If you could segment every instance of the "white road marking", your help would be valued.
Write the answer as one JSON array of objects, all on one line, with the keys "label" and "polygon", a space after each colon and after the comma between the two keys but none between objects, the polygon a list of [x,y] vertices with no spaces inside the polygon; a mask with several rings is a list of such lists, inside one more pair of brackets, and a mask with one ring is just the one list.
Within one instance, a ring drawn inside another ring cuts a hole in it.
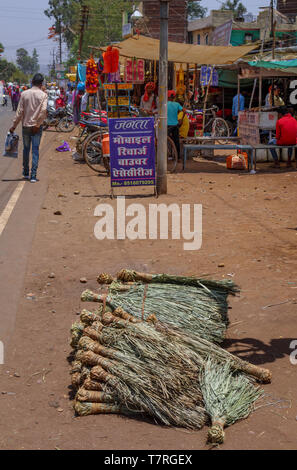
[{"label": "white road marking", "polygon": [[16,188],[7,204],[0,217],[0,236],[1,236],[15,207],[18,200],[26,183],[27,182],[23,181],[18,184],[17,188]]}]

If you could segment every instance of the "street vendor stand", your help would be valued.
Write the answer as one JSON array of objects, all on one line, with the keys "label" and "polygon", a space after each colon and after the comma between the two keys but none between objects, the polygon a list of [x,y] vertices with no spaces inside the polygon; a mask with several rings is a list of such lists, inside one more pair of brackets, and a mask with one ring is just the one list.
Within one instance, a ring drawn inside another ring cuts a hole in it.
[{"label": "street vendor stand", "polygon": [[[254,79],[254,86],[249,108],[250,109],[240,112],[238,121],[239,135],[241,144],[251,145],[253,149],[254,168],[252,168],[253,174],[256,170],[257,154],[257,150],[264,150],[289,148],[290,147],[296,149],[296,146],[280,146],[261,143],[261,133],[269,133],[269,140],[271,140],[273,131],[275,131],[278,117],[277,108],[273,107],[267,108],[262,105],[264,99],[263,92],[263,79],[271,79],[273,80],[282,78],[289,79],[297,73],[297,61],[255,61],[253,62],[237,64],[238,72],[238,98],[240,93],[242,79]],[[258,97],[258,108],[252,107],[257,81],[259,86]],[[280,64],[284,62],[283,68]],[[295,153],[295,161],[296,159],[296,151]]]}]

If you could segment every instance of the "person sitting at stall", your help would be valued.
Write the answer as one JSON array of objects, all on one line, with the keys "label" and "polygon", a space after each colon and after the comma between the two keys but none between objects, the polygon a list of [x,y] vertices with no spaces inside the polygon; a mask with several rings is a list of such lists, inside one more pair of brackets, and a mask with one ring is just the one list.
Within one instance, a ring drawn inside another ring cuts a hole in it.
[{"label": "person sitting at stall", "polygon": [[140,104],[140,111],[145,114],[148,115],[152,115],[156,113],[157,112],[158,104],[158,99],[155,93],[155,84],[152,82],[150,82],[146,84],[145,89],[145,94],[142,96]]},{"label": "person sitting at stall", "polygon": [[272,86],[269,87],[269,92],[265,100],[265,107],[269,108],[272,107],[281,107],[285,105],[284,101],[283,100],[280,95],[280,90],[278,86],[276,84],[274,87],[274,93],[272,96]]},{"label": "person sitting at stall", "polygon": [[[271,140],[268,145],[288,146],[292,145],[296,145],[297,141],[297,121],[288,110],[287,108],[283,107],[278,109],[279,118],[276,124],[276,138]],[[274,160],[274,167],[279,168],[280,164],[278,160],[278,157],[275,149],[270,149],[272,156]],[[288,158],[287,167],[291,167],[291,161],[293,150],[292,148],[288,148]]]},{"label": "person sitting at stall", "polygon": [[185,114],[186,112],[186,108],[183,108],[179,103],[175,101],[176,93],[173,89],[168,92],[168,103],[167,107],[168,123],[167,122],[168,128],[168,133],[174,142],[177,150],[178,156],[179,161],[180,159],[180,151],[179,130],[179,126],[180,122],[178,116],[181,111]]}]

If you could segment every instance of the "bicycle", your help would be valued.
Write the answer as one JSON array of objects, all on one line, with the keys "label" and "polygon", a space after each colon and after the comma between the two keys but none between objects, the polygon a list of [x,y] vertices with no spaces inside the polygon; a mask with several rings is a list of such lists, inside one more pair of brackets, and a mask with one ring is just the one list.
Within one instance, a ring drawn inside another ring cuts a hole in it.
[{"label": "bicycle", "polygon": [[[215,105],[205,110],[205,121],[204,132],[209,134],[213,137],[230,137],[230,128],[227,121],[225,119],[217,117],[216,114],[219,108]],[[192,117],[199,116],[203,116],[203,110],[187,110],[187,114],[194,116]]]}]

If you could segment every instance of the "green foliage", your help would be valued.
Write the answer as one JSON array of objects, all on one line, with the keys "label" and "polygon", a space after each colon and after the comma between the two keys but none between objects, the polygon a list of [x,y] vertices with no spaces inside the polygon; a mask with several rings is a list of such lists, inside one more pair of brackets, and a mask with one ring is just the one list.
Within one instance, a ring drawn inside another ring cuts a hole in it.
[{"label": "green foliage", "polygon": [[34,74],[38,72],[39,72],[40,68],[39,63],[39,56],[36,49],[34,47],[32,58],[32,73]]},{"label": "green foliage", "polygon": [[227,0],[226,2],[222,4],[221,10],[230,10],[234,12],[234,18],[241,18],[247,11],[246,7],[239,1],[241,0]]},{"label": "green foliage", "polygon": [[[87,0],[84,4],[90,8],[90,12],[87,27],[84,34],[82,53],[82,59],[87,59],[91,53],[88,45],[99,47],[122,40],[122,13],[125,11],[132,12],[133,4],[128,0]],[[69,65],[76,63],[79,43],[80,31],[80,9],[81,3],[77,0],[49,0],[49,7],[44,13],[53,20],[57,32],[61,30],[63,38],[70,50],[70,54]]]},{"label": "green foliage", "polygon": [[38,71],[39,69],[38,53],[37,53],[36,49],[34,49],[32,58],[29,54],[27,50],[23,48],[21,48],[16,51],[17,61],[17,63],[21,71],[26,75],[32,75]]},{"label": "green foliage", "polygon": [[78,30],[79,19],[81,2],[78,0],[49,0],[49,5],[48,9],[44,12],[47,17],[53,20],[53,25],[56,29],[57,34],[61,31],[64,40],[70,49],[73,44],[75,38],[75,34]]},{"label": "green foliage", "polygon": [[205,17],[207,12],[207,8],[205,8],[200,4],[201,0],[189,0],[188,3],[188,13],[189,19],[203,18]]},{"label": "green foliage", "polygon": [[12,63],[9,62],[5,59],[0,59],[0,79],[5,81],[6,82],[10,82],[27,83],[28,81],[28,76],[26,75]]}]

